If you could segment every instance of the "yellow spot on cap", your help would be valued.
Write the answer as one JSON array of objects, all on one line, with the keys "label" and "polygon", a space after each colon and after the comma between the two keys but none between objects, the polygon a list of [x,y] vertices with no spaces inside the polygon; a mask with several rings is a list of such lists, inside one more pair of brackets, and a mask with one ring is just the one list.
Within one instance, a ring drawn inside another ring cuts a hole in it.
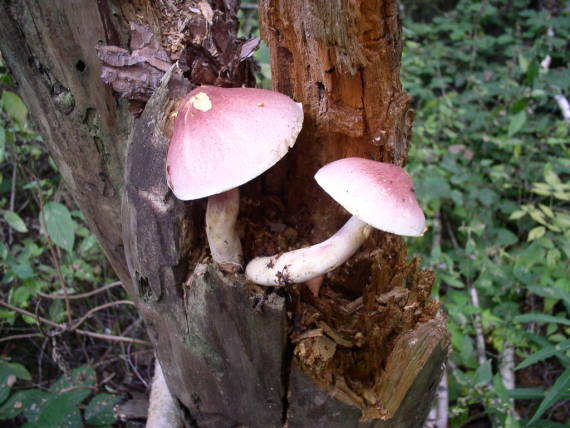
[{"label": "yellow spot on cap", "polygon": [[194,108],[201,111],[205,112],[210,110],[212,107],[212,103],[209,97],[206,93],[202,92],[200,92],[190,98],[189,101]]}]

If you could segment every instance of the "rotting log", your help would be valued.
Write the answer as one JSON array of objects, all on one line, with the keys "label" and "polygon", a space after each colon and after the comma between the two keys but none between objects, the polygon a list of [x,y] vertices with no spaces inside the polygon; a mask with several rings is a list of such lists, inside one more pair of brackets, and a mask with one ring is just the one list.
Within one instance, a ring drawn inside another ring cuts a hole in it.
[{"label": "rotting log", "polygon": [[[300,285],[286,289],[264,289],[247,282],[242,275],[225,275],[209,262],[204,233],[204,202],[181,203],[168,191],[163,171],[171,116],[180,93],[180,73],[173,68],[146,104],[129,104],[103,83],[95,45],[113,45],[128,49],[132,23],[148,27],[174,62],[185,46],[190,54],[178,61],[194,84],[251,85],[251,77],[234,53],[236,1],[228,0],[174,2],[143,0],[21,0],[3,2],[0,17],[0,48],[69,188],[143,316],[169,386],[185,412],[186,426],[201,427],[421,427],[437,385],[447,348],[446,323],[429,297],[434,276],[420,269],[417,260],[407,261],[405,247],[399,238],[378,232],[349,263],[326,277],[318,300]],[[266,175],[244,187],[240,223],[246,257],[269,254],[320,240],[334,232],[348,216],[315,185],[312,176],[321,165],[344,156],[360,156],[405,165],[413,117],[408,96],[402,90],[399,78],[401,36],[395,1],[261,0],[260,11],[264,37],[271,49],[274,87],[304,104],[306,125],[292,153]],[[177,30],[187,17],[188,25]],[[129,108],[141,117],[134,119]]]}]

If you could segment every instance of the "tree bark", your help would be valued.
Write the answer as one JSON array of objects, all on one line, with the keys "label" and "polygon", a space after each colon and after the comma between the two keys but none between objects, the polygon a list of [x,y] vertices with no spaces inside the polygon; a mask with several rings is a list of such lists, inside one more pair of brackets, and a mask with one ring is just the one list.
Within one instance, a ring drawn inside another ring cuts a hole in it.
[{"label": "tree bark", "polygon": [[[391,235],[377,232],[353,259],[326,278],[318,299],[300,285],[286,289],[262,288],[247,282],[242,274],[224,274],[209,261],[204,228],[205,201],[184,203],[175,199],[166,184],[164,166],[172,117],[180,92],[176,87],[184,74],[175,66],[168,71],[136,120],[129,112],[129,105],[102,82],[95,45],[128,46],[130,22],[149,27],[171,57],[181,57],[180,45],[192,53],[178,61],[193,84],[208,83],[238,86],[252,83],[236,52],[235,1],[229,0],[192,1],[184,3],[144,0],[59,0],[4,1],[0,15],[0,48],[69,188],[144,319],[171,392],[183,409],[187,427],[421,427],[439,380],[448,345],[444,319],[429,297],[434,275],[420,269],[417,260],[407,261],[404,242]],[[348,216],[316,186],[312,177],[320,165],[345,156],[361,156],[405,165],[413,114],[399,80],[401,36],[395,1],[261,0],[260,11],[264,37],[271,49],[274,87],[304,104],[305,126],[293,152],[268,174],[243,188],[241,220],[245,256],[263,255],[320,240],[335,231]]]}]

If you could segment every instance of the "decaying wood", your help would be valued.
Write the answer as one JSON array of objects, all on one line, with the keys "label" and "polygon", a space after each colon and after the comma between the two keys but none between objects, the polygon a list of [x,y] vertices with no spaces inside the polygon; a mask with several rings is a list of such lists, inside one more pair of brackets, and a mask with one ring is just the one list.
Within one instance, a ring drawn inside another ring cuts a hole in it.
[{"label": "decaying wood", "polygon": [[[298,208],[309,204],[316,230],[315,239],[320,240],[331,235],[343,222],[339,218],[343,210],[324,193],[313,180],[314,173],[323,165],[334,160],[351,156],[366,157],[402,166],[406,163],[413,118],[409,96],[403,91],[399,77],[402,46],[401,30],[396,0],[362,0],[355,2],[344,0],[325,1],[281,0],[260,0],[260,13],[262,36],[271,49],[272,81],[275,89],[303,102],[305,115],[304,130],[290,156],[289,166],[273,171],[273,175],[293,171],[287,178],[287,203]],[[274,178],[279,184],[283,178]]]},{"label": "decaying wood", "polygon": [[[165,0],[16,0],[3,2],[0,18],[0,48],[69,188],[145,320],[170,390],[182,406],[187,427],[420,427],[436,387],[448,344],[444,324],[429,296],[434,276],[421,270],[416,260],[408,261],[401,239],[378,232],[349,263],[326,277],[318,298],[301,286],[279,290],[258,288],[239,274],[226,275],[208,261],[203,220],[205,202],[178,202],[165,185],[164,164],[171,120],[180,91],[171,78],[191,78],[191,85],[206,83],[227,86],[252,85],[252,65],[243,62],[258,41],[237,41],[236,0],[220,0],[176,2]],[[312,177],[322,164],[347,156],[360,156],[405,165],[413,113],[399,80],[401,37],[395,0],[317,0],[261,0],[260,9],[264,37],[271,49],[274,87],[304,104],[305,127],[293,151],[273,170],[244,189],[242,227],[246,257],[328,237],[344,220],[347,215],[316,186]],[[95,46],[106,53],[106,65],[153,67],[152,89],[140,100],[139,119],[130,115],[128,103],[103,82]],[[169,68],[163,52],[183,69]]]},{"label": "decaying wood", "polygon": [[[426,415],[438,381],[448,344],[444,319],[437,315],[437,304],[429,300],[434,275],[420,270],[417,261],[405,262],[406,251],[401,239],[377,232],[368,247],[342,267],[327,276],[320,298],[316,299],[302,288],[294,287],[294,318],[297,331],[293,331],[294,361],[302,370],[292,369],[288,426],[304,426],[335,426],[332,418],[327,422],[322,412],[346,416],[337,419],[338,426],[358,426],[357,422],[341,401],[360,409],[362,421],[389,417],[387,424],[362,422],[362,426],[418,426]],[[413,116],[408,95],[403,91],[399,77],[402,46],[401,30],[396,0],[363,0],[355,3],[347,1],[260,0],[260,14],[263,36],[271,50],[273,88],[303,102],[305,117],[304,128],[294,148],[284,163],[268,173],[268,188],[282,196],[287,207],[310,213],[310,223],[313,227],[312,243],[332,235],[348,215],[316,185],[313,176],[322,165],[342,157],[359,156],[402,165],[406,163]],[[327,390],[336,400],[310,402],[307,395],[319,396],[319,388]],[[417,397],[422,397],[422,406],[418,406],[413,418],[404,411]],[[435,382],[413,382],[423,376],[434,376]],[[313,383],[298,379],[302,373],[311,376]],[[301,383],[303,391],[296,395],[293,388]]]}]

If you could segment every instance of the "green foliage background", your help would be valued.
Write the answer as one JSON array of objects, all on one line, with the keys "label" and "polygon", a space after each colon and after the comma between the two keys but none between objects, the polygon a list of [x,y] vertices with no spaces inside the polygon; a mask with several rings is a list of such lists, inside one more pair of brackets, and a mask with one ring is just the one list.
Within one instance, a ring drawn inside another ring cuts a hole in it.
[{"label": "green foliage background", "polygon": [[[4,427],[53,428],[109,427],[117,422],[113,407],[121,399],[116,384],[96,378],[95,362],[104,367],[115,358],[128,358],[124,346],[115,346],[110,353],[108,343],[67,335],[68,310],[62,297],[65,293],[71,297],[97,289],[114,278],[94,235],[87,229],[84,218],[63,186],[61,178],[40,137],[28,121],[27,107],[16,93],[14,81],[0,61],[0,273],[0,425]],[[69,310],[75,321],[93,308],[97,315],[84,320],[83,325],[93,332],[120,335],[124,325],[137,319],[136,311],[122,308],[120,317],[112,304],[106,309],[106,302],[117,300],[109,291],[92,298],[73,300]],[[132,371],[125,360],[124,367],[114,369],[127,375],[122,377],[124,384]],[[37,315],[61,327],[55,328],[37,322]],[[4,304],[26,311],[32,315],[22,315]],[[115,294],[123,294],[119,287],[115,287]],[[105,356],[103,361],[96,361],[101,356]],[[103,307],[96,307],[97,303],[103,303]],[[71,362],[75,368],[68,367]]]},{"label": "green foliage background", "polygon": [[[568,363],[570,291],[570,182],[569,122],[564,120],[554,95],[570,95],[569,45],[570,19],[567,7],[540,8],[533,2],[496,0],[492,1],[460,1],[445,11],[429,9],[425,15],[413,4],[404,22],[405,47],[402,78],[417,110],[409,169],[415,180],[419,197],[429,219],[430,228],[423,239],[411,241],[412,250],[424,255],[424,262],[438,271],[438,294],[447,312],[454,350],[448,365],[452,426],[465,426],[477,410],[491,416],[496,426],[556,426],[554,421],[567,422],[569,417],[570,367]],[[508,348],[514,348],[518,364],[534,352],[536,366],[520,367],[517,374],[518,391],[505,391],[498,369]],[[485,364],[478,362],[475,323],[481,321],[486,345]],[[543,403],[517,401],[522,423],[513,418],[511,398],[544,398]],[[548,55],[551,59],[548,69],[540,65]],[[478,293],[479,305],[471,297],[474,289]]]}]

